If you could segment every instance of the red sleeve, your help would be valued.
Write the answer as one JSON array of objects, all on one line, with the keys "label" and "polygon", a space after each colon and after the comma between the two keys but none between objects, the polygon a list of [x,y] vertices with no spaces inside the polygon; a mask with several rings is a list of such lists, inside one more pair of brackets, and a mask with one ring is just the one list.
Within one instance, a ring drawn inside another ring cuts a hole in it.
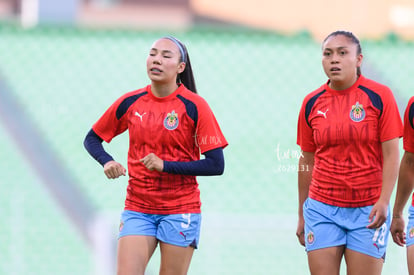
[{"label": "red sleeve", "polygon": [[380,127],[380,141],[383,142],[391,139],[396,138],[402,137],[403,133],[403,126],[400,114],[394,97],[391,91],[387,87],[382,97],[383,99],[383,112],[379,121]]},{"label": "red sleeve", "polygon": [[315,152],[316,148],[314,141],[313,135],[313,131],[311,127],[308,123],[305,116],[306,105],[308,101],[309,96],[307,96],[303,102],[300,110],[299,115],[297,129],[297,143],[301,148],[303,151],[308,152]]},{"label": "red sleeve", "polygon": [[201,153],[214,149],[221,147],[221,148],[225,148],[228,144],[212,111],[207,103],[204,99],[200,98],[200,99],[197,105],[198,111],[198,117],[196,133],[197,139],[197,143],[199,146]]},{"label": "red sleeve", "polygon": [[100,118],[93,126],[92,128],[98,136],[102,138],[105,141],[109,143],[114,137],[124,132],[128,127],[126,116],[126,114],[119,118],[117,116],[117,111],[122,101],[124,100],[125,96],[123,96],[113,103]]},{"label": "red sleeve", "polygon": [[403,146],[404,150],[409,152],[414,153],[414,126],[413,128],[414,122],[414,96],[412,97],[411,97],[405,111],[404,116],[404,127],[403,142]]}]

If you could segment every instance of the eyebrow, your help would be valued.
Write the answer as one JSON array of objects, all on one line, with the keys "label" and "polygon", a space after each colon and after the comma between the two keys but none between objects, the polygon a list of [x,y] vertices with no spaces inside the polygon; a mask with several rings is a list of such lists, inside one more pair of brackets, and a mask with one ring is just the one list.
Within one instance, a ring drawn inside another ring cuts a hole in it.
[{"label": "eyebrow", "polygon": [[330,48],[324,48],[324,50],[334,51],[333,50],[335,49],[340,50],[349,48],[346,46],[339,46],[341,47],[332,48],[334,49]]},{"label": "eyebrow", "polygon": [[[161,53],[166,54],[164,53],[168,53],[172,54],[175,52],[168,50],[161,50]],[[151,48],[151,51],[159,51],[159,49],[155,48]]]}]

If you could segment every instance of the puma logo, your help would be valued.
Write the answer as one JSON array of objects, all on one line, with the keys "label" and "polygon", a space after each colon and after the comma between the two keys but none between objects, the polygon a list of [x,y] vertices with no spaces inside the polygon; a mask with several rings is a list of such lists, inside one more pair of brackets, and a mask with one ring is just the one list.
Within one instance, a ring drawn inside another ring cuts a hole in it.
[{"label": "puma logo", "polygon": [[135,112],[135,115],[139,117],[142,123],[142,118],[146,113],[145,111],[142,115],[137,112]]},{"label": "puma logo", "polygon": [[186,236],[183,232],[179,232],[180,235],[183,236],[186,241]]},{"label": "puma logo", "polygon": [[324,112],[323,112],[319,110],[318,109],[317,114],[319,114],[323,115],[325,119],[327,118],[326,113],[327,113],[329,109],[328,109]]}]

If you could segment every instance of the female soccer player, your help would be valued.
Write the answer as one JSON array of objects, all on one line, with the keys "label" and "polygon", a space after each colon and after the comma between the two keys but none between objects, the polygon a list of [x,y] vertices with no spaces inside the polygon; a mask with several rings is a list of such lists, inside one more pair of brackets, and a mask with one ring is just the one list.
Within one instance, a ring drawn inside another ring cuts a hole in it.
[{"label": "female soccer player", "polygon": [[414,97],[411,97],[404,113],[404,123],[403,146],[405,151],[401,161],[398,180],[396,197],[393,209],[393,217],[390,230],[395,243],[401,246],[407,245],[407,261],[409,273],[410,275],[414,275],[414,193],[413,195],[411,204],[409,208],[409,218],[407,228],[407,236],[404,230],[405,224],[403,216],[403,210],[414,188]]},{"label": "female soccer player", "polygon": [[389,209],[389,200],[397,178],[399,161],[399,139],[402,135],[403,127],[396,103],[391,90],[387,87],[364,77],[360,69],[363,58],[359,41],[351,32],[337,31],[327,36],[322,45],[322,66],[329,80],[319,88],[306,96],[301,107],[298,122],[297,143],[303,152],[303,156],[299,161],[299,167],[308,167],[298,172],[299,214],[297,233],[300,243],[306,247],[311,274],[339,274],[341,261],[345,257],[348,275],[359,274],[380,274],[384,260],[390,224]]},{"label": "female soccer player", "polygon": [[[106,152],[102,145],[103,140],[109,143],[115,136],[129,130],[128,170],[129,180],[124,210],[122,214],[118,243],[118,258],[117,271],[118,275],[127,274],[143,275],[147,265],[154,251],[159,243],[161,255],[160,274],[186,274],[194,251],[198,244],[201,218],[200,209],[200,197],[196,175],[221,175],[224,170],[223,148],[228,144],[222,133],[213,113],[204,99],[197,94],[189,56],[185,45],[175,38],[168,36],[155,41],[150,50],[147,60],[147,72],[151,84],[143,88],[128,93],[117,99],[94,125],[85,138],[84,145],[88,152],[103,166],[105,175],[111,180],[126,174],[126,169]],[[200,159],[200,152],[204,155],[205,159]]]}]

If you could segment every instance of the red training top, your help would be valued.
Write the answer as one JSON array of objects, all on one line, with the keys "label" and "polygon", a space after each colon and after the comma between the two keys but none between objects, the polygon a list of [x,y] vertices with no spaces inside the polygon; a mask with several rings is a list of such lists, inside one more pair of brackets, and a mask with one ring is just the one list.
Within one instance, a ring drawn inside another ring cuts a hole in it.
[{"label": "red training top", "polygon": [[129,181],[124,209],[152,214],[200,213],[200,194],[195,176],[180,175],[148,170],[139,160],[150,153],[154,153],[163,160],[170,161],[194,161],[200,159],[200,153],[221,147],[225,148],[228,144],[220,129],[215,117],[207,103],[203,98],[187,89],[183,84],[176,91],[166,97],[159,98],[153,95],[150,84],[147,87],[127,93],[114,102],[97,122],[93,126],[93,130],[104,140],[109,143],[113,138],[128,129],[130,142],[128,156],[128,165]]},{"label": "red training top", "polygon": [[[414,96],[412,97],[411,97],[406,108],[404,115],[404,125],[403,144],[403,149],[408,152],[413,153],[414,153]],[[414,205],[414,195],[413,193],[412,202],[413,207]]]},{"label": "red training top", "polygon": [[388,87],[361,76],[353,86],[341,91],[332,90],[328,85],[329,81],[305,97],[300,112],[298,122],[297,143],[304,152],[314,152],[314,166],[311,184],[309,190],[309,197],[324,203],[341,207],[361,207],[374,204],[378,199],[381,193],[383,160],[381,143],[402,136],[403,128],[397,105],[391,91]]}]

